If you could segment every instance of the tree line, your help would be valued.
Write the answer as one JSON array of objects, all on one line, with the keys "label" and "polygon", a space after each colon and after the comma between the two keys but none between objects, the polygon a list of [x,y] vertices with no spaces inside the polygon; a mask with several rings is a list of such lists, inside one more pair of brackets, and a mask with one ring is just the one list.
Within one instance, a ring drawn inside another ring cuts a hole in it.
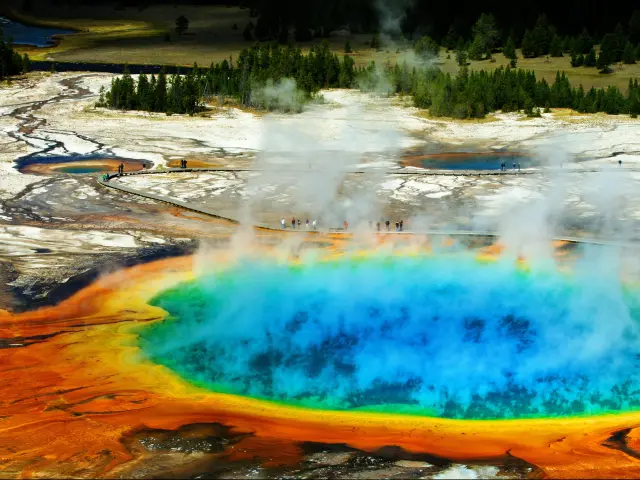
[{"label": "tree line", "polygon": [[488,113],[500,110],[504,112],[521,111],[530,116],[540,116],[540,109],[561,108],[568,108],[585,113],[604,112],[610,114],[628,113],[635,117],[640,113],[640,90],[637,79],[630,80],[626,97],[616,86],[585,91],[582,85],[575,87],[571,85],[564,72],[558,72],[553,83],[549,84],[544,78],[537,80],[535,72],[501,67],[492,71],[481,70],[472,72],[464,66],[455,77],[444,73],[437,69],[420,69],[410,68],[406,64],[387,67],[387,76],[392,79],[394,92],[404,95],[413,95],[415,106],[429,110],[430,114],[436,116],[460,118],[482,118]]},{"label": "tree line", "polygon": [[[479,61],[491,59],[493,54],[500,51],[509,59],[512,67],[516,68],[518,57],[515,49],[520,46],[522,57],[533,58],[543,56],[558,57],[569,56],[571,66],[576,67],[582,66],[597,67],[602,73],[610,73],[611,65],[620,62],[633,65],[640,57],[640,10],[636,10],[629,19],[626,28],[619,22],[611,32],[606,33],[600,38],[594,38],[585,27],[577,36],[560,35],[555,26],[551,24],[545,14],[539,15],[533,28],[525,30],[522,37],[518,38],[511,33],[505,37],[492,14],[481,14],[471,29],[471,36],[465,40],[452,25],[441,41],[441,46],[456,53],[456,58],[460,66],[466,65],[468,59]],[[439,53],[438,43],[429,37],[422,37],[413,45],[416,52],[428,45],[435,56]],[[601,45],[597,55],[595,44]]]},{"label": "tree line", "polygon": [[[137,82],[125,71],[122,77],[113,79],[111,87],[101,92],[98,105],[114,109],[141,110],[156,112],[193,114],[202,108],[202,103],[216,97],[220,100],[231,98],[243,106],[272,109],[284,109],[291,103],[286,95],[301,95],[300,101],[310,100],[321,88],[350,88],[354,83],[356,72],[353,59],[347,55],[342,59],[330,51],[329,43],[325,42],[312,48],[304,55],[299,47],[262,44],[257,44],[242,51],[235,63],[232,59],[212,64],[208,69],[201,69],[197,65],[185,75],[176,74],[169,77],[163,72],[156,76],[140,75]],[[277,91],[283,79],[294,79],[297,88],[294,92],[284,89]],[[265,94],[267,85],[270,90]]]},{"label": "tree line", "polygon": [[[433,116],[463,118],[481,118],[493,111],[522,111],[529,115],[540,115],[540,109],[568,108],[587,113],[604,112],[610,114],[628,113],[634,116],[640,115],[640,90],[638,80],[630,81],[626,95],[615,86],[585,91],[582,86],[572,86],[564,72],[558,72],[553,83],[549,84],[544,78],[538,79],[533,71],[502,67],[492,71],[481,70],[471,71],[464,65],[456,76],[444,73],[437,68],[413,66],[403,63],[380,68],[373,62],[367,67],[356,68],[351,57],[345,55],[342,59],[330,52],[328,43],[324,42],[305,55],[297,47],[273,45],[257,45],[242,51],[236,62],[224,60],[203,70],[197,66],[184,75],[175,74],[169,77],[163,72],[157,76],[140,75],[137,83],[126,71],[121,78],[113,78],[110,89],[102,91],[97,105],[109,108],[171,113],[194,114],[203,108],[204,103],[214,97],[235,99],[240,105],[270,109],[287,109],[291,103],[282,96],[302,95],[301,101],[309,100],[322,88],[360,88],[364,90],[380,90],[380,84],[385,84],[386,92],[412,96],[416,107],[428,109]],[[277,90],[277,86],[290,79],[296,80],[296,91],[284,90],[273,95],[263,94],[264,89]]]},{"label": "tree line", "polygon": [[11,39],[5,41],[3,29],[0,27],[0,80],[3,80],[12,76],[28,72],[30,67],[30,61],[28,56],[26,53],[22,56],[13,49]]}]

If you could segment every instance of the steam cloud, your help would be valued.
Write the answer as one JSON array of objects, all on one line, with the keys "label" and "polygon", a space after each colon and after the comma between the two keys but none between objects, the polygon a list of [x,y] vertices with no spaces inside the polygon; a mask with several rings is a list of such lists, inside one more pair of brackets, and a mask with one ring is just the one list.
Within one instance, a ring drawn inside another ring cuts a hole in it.
[{"label": "steam cloud", "polygon": [[[340,225],[345,218],[360,233],[359,242],[374,242],[365,222],[378,218],[386,200],[376,189],[386,172],[372,168],[355,194],[344,196],[343,188],[367,151],[397,153],[407,137],[391,124],[378,124],[373,136],[362,106],[322,109],[311,107],[298,116],[268,115],[263,123],[262,147],[240,216],[242,227],[232,244],[237,259],[224,268],[208,265],[202,278],[156,300],[177,319],[156,325],[143,334],[143,345],[151,357],[196,381],[224,391],[328,408],[392,408],[450,417],[493,418],[591,413],[640,407],[638,356],[638,301],[621,281],[622,274],[640,272],[638,257],[618,248],[586,247],[571,274],[560,273],[548,242],[565,231],[575,212],[565,212],[566,200],[575,197],[596,212],[578,219],[571,229],[625,239],[632,237],[623,213],[632,187],[620,170],[580,177],[567,173],[569,154],[562,147],[573,139],[560,135],[534,153],[550,167],[543,182],[518,179],[510,191],[533,189],[534,196],[496,199],[499,215],[484,216],[480,205],[445,205],[455,230],[457,217],[466,217],[473,228],[498,231],[507,252],[496,265],[482,265],[463,253],[425,258],[399,258],[382,253],[363,263],[348,260],[331,265],[303,257],[301,268],[252,258],[253,223],[261,223],[264,206],[286,194],[285,205],[295,205],[295,213],[284,206],[277,216],[317,219],[321,227]],[[282,82],[258,94],[281,105],[295,98],[295,84]],[[290,236],[279,249],[283,260],[302,243],[302,236]],[[523,255],[532,267],[530,272],[519,271],[513,260]],[[430,216],[423,214],[406,222],[410,225],[431,225]]]},{"label": "steam cloud", "polygon": [[[242,261],[224,274],[207,277],[164,295],[156,302],[181,320],[163,323],[146,332],[145,344],[155,360],[165,364],[197,382],[228,392],[325,408],[392,408],[448,417],[493,418],[591,413],[640,407],[639,373],[637,356],[638,324],[630,313],[639,303],[619,286],[619,265],[611,254],[596,266],[582,259],[571,276],[546,267],[523,273],[508,259],[494,264],[479,264],[470,253],[444,254],[433,257],[392,258],[381,254],[366,261],[309,262],[297,267],[255,259]],[[599,277],[585,275],[597,266]],[[179,332],[189,332],[187,341]]]}]

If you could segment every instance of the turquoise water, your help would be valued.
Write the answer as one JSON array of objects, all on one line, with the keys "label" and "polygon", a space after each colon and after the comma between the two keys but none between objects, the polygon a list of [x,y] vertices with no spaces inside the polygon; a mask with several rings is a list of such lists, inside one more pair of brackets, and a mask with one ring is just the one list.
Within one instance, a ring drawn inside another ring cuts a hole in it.
[{"label": "turquoise water", "polygon": [[55,171],[64,173],[75,174],[87,174],[94,173],[105,172],[109,170],[106,166],[76,166],[70,165],[65,167],[56,168]]},{"label": "turquoise water", "polygon": [[171,317],[140,330],[140,346],[152,361],[168,366],[193,383],[219,391],[315,408],[401,412],[452,418],[509,418],[581,415],[640,408],[640,380],[639,307],[636,294],[620,284],[615,253],[596,250],[577,264],[574,275],[560,274],[552,265],[527,272],[517,269],[512,262],[480,263],[470,255],[431,257],[376,257],[362,261],[348,260],[295,267],[265,260],[246,261],[161,293],[152,303],[168,311]]},{"label": "turquoise water", "polygon": [[74,31],[55,28],[30,26],[21,24],[0,16],[0,27],[4,32],[5,41],[12,37],[14,44],[23,44],[34,45],[40,47],[44,47],[53,44],[52,36],[58,34],[68,34]]},{"label": "turquoise water", "polygon": [[519,163],[521,168],[529,168],[537,166],[537,162],[531,157],[520,155],[467,154],[469,155],[451,156],[444,155],[440,157],[436,155],[430,156],[420,162],[423,168],[432,169],[457,170],[500,170],[502,162],[505,162],[508,170],[513,170],[513,164],[516,163],[516,170]]}]

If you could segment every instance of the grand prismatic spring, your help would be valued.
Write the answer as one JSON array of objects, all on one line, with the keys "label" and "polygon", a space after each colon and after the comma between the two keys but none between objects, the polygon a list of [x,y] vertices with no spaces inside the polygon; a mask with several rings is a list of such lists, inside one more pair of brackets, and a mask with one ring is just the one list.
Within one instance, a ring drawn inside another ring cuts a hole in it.
[{"label": "grand prismatic spring", "polygon": [[[638,421],[638,317],[637,282],[622,264],[623,252],[617,247],[557,242],[549,261],[535,264],[503,252],[501,245],[472,248],[453,238],[438,236],[416,240],[381,238],[376,248],[345,250],[345,239],[323,238],[331,251],[310,249],[286,259],[271,248],[255,247],[263,253],[242,255],[222,249],[210,254],[156,261],[104,277],[57,306],[1,318],[3,327],[30,347],[2,350],[5,382],[3,393],[9,428],[3,430],[24,453],[24,461],[42,472],[87,468],[101,475],[126,475],[140,453],[131,446],[139,435],[152,436],[157,451],[186,448],[176,439],[156,438],[173,430],[188,439],[197,434],[183,426],[225,425],[227,438],[206,466],[194,461],[181,472],[222,474],[213,457],[238,465],[254,462],[274,474],[299,461],[308,445],[343,445],[345,451],[380,452],[394,446],[396,457],[426,465],[448,462],[496,464],[507,471],[514,459],[525,462],[519,473],[575,476],[574,455],[581,454],[580,477],[635,471],[634,432],[630,427]],[[53,444],[56,459],[46,460]],[[34,424],[32,411],[42,411]]]},{"label": "grand prismatic spring", "polygon": [[[276,101],[271,112],[208,89],[193,115],[109,108],[107,89],[140,81],[137,71],[161,72],[160,66],[131,62],[133,77],[121,77],[112,64],[81,64],[86,72],[61,71],[80,67],[70,61],[56,72],[27,72],[0,84],[0,478],[639,478],[640,468],[640,122],[628,114],[581,114],[553,105],[550,112],[487,111],[486,118],[458,120],[428,114],[407,96],[393,96],[381,84],[368,93],[355,88],[324,88],[311,98],[299,95],[295,82],[266,83],[262,100]],[[221,6],[119,8],[94,25],[82,24],[94,8],[73,4],[73,31],[40,52],[35,45],[20,50],[62,63],[65,58],[83,62],[85,50],[99,59],[110,53],[100,39],[116,42],[118,55],[126,55],[139,36],[150,58],[177,59],[226,30],[241,42],[250,9]],[[364,52],[364,37],[353,42],[355,67],[386,50]],[[175,17],[183,13],[193,21],[189,31],[178,36]],[[597,82],[633,74],[635,65],[609,76],[597,74]],[[389,49],[410,60],[415,52],[410,44]],[[183,82],[177,73],[167,81],[167,92]],[[210,27],[211,18],[231,25]]]}]

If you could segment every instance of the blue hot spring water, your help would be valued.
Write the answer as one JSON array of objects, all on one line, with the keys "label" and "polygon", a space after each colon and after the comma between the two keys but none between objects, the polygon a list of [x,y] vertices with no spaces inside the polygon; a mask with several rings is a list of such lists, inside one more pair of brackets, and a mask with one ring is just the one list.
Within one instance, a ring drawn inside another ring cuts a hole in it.
[{"label": "blue hot spring water", "polygon": [[454,418],[486,419],[583,415],[632,410],[640,407],[640,378],[639,307],[636,292],[621,284],[615,260],[597,254],[596,260],[580,259],[570,273],[561,273],[555,266],[524,269],[510,261],[480,262],[471,254],[462,253],[453,255],[372,257],[293,265],[264,260],[244,260],[159,294],[152,302],[169,313],[169,318],[140,329],[140,346],[151,361],[165,365],[193,383],[212,390],[314,408],[381,411]]}]

